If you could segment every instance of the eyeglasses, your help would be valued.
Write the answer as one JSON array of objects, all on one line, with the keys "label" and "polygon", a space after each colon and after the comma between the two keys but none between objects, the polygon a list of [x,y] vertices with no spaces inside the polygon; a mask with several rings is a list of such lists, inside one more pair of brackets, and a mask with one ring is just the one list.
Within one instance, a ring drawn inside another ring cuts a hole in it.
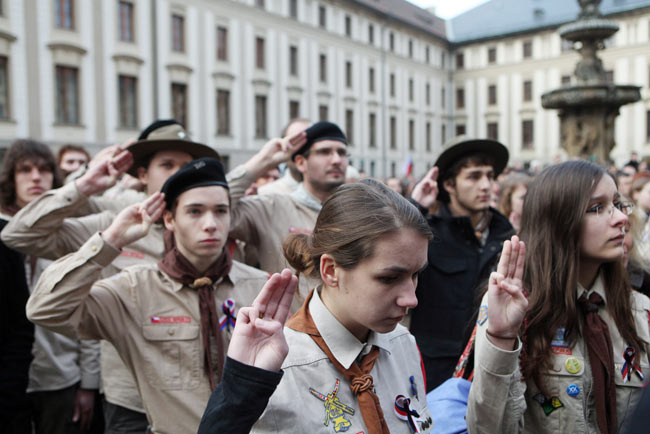
[{"label": "eyeglasses", "polygon": [[342,148],[335,148],[326,147],[322,148],[314,149],[308,151],[305,155],[307,157],[312,154],[318,157],[329,157],[336,153],[341,159],[350,157],[350,154],[348,154],[346,149]]},{"label": "eyeglasses", "polygon": [[590,213],[595,214],[598,216],[608,216],[609,218],[613,217],[614,213],[614,208],[620,211],[626,215],[630,215],[634,209],[634,205],[632,203],[622,202],[618,202],[616,203],[611,203],[608,207],[602,204],[598,204],[588,209],[587,209],[586,213]]}]

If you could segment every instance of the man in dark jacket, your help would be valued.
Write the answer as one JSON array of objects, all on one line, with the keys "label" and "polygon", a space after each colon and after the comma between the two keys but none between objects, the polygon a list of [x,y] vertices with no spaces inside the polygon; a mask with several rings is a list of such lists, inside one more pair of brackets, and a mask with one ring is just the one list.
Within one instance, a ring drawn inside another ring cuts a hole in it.
[{"label": "man in dark jacket", "polygon": [[[503,242],[515,232],[505,216],[489,206],[494,179],[504,170],[508,160],[508,151],[501,143],[490,140],[474,140],[460,139],[447,147],[437,160],[435,166],[415,188],[411,197],[425,213],[434,235],[428,250],[428,266],[420,275],[417,290],[418,305],[412,312],[410,330],[416,339],[422,355],[426,374],[428,392],[452,376],[455,366],[470,336],[476,316],[481,286],[487,279],[495,264]],[[433,207],[438,211],[432,214],[428,212]]]}]

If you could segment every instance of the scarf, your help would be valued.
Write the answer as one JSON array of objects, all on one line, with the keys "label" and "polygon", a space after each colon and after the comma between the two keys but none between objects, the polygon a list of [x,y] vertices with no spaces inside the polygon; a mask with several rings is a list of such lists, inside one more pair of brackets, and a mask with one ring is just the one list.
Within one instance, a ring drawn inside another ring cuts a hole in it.
[{"label": "scarf", "polygon": [[300,183],[296,189],[290,195],[300,203],[316,211],[320,211],[323,205],[314,197],[309,193],[306,190],[303,183]]},{"label": "scarf", "polygon": [[211,350],[210,334],[214,335],[217,343],[217,352],[218,356],[217,367],[217,378],[221,381],[225,355],[223,339],[219,327],[219,320],[213,290],[213,284],[228,274],[232,265],[232,258],[228,249],[224,248],[222,253],[204,274],[200,274],[188,260],[180,252],[175,245],[172,231],[165,231],[165,253],[162,260],[158,264],[159,269],[168,274],[171,278],[198,291],[199,299],[200,317],[202,337],[202,344],[204,352],[204,371],[209,378],[211,390],[215,390],[216,385]]},{"label": "scarf", "polygon": [[357,398],[363,419],[369,433],[377,433],[390,434],[378,397],[373,391],[373,378],[370,373],[379,355],[379,347],[373,347],[369,353],[365,355],[359,364],[353,362],[349,369],[345,369],[334,356],[316,327],[308,307],[314,291],[312,289],[301,307],[287,323],[287,327],[300,332],[308,334],[327,356],[331,362],[346,379],[354,396]]},{"label": "scarf", "polygon": [[593,375],[596,409],[597,424],[601,433],[614,433],[618,432],[616,404],[616,394],[614,376],[614,365],[612,344],[608,326],[598,314],[599,306],[604,305],[604,301],[598,293],[593,292],[587,299],[586,292],[577,300],[584,314],[585,322],[583,333],[588,349],[588,353]]}]

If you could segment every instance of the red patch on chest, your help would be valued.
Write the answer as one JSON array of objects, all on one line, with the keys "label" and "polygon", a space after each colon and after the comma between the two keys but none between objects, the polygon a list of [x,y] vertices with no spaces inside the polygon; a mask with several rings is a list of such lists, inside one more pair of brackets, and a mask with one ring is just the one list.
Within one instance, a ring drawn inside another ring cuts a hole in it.
[{"label": "red patch on chest", "polygon": [[152,323],[168,324],[189,323],[191,322],[191,316],[152,316],[150,319]]}]

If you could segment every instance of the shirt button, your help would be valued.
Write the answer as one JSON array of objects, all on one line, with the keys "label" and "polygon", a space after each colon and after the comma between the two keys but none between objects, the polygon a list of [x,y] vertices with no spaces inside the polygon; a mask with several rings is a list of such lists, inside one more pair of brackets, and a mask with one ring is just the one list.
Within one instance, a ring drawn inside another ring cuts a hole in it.
[{"label": "shirt button", "polygon": [[172,336],[175,334],[175,329],[171,328],[169,330],[168,328],[168,333],[171,337]]},{"label": "shirt button", "polygon": [[97,251],[97,247],[96,245],[92,245],[91,248],[92,251],[95,252]]}]

